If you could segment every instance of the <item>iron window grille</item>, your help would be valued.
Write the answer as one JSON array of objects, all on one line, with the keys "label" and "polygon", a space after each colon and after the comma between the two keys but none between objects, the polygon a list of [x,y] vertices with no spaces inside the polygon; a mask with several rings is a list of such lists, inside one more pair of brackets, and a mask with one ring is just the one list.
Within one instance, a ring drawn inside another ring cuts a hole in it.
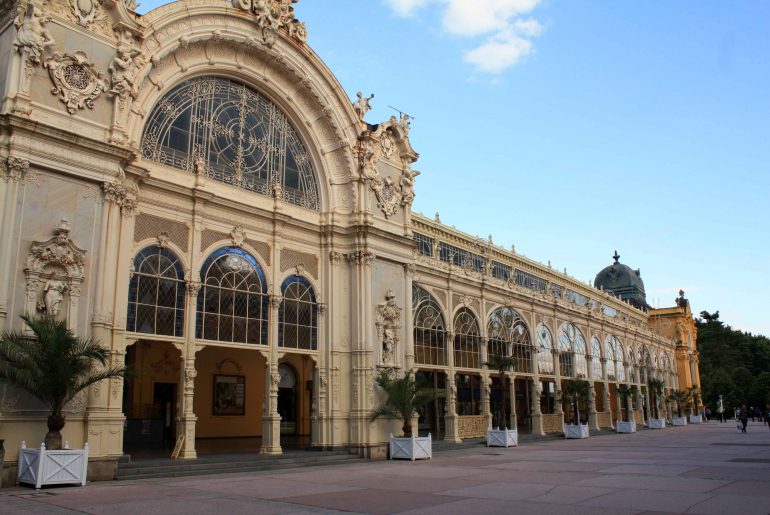
[{"label": "iron window grille", "polygon": [[514,371],[520,373],[533,373],[533,357],[531,341],[529,331],[522,317],[514,309],[507,307],[499,307],[490,315],[487,325],[488,349],[488,355],[511,356],[515,358]]},{"label": "iron window grille", "polygon": [[216,251],[207,258],[201,269],[202,286],[198,295],[196,329],[197,338],[216,341],[267,345],[268,332],[268,303],[264,273],[255,258],[241,248],[227,247]]},{"label": "iron window grille", "polygon": [[413,312],[415,359],[416,363],[427,365],[446,366],[445,323],[439,306],[430,294],[422,288],[415,285],[413,289]]},{"label": "iron window grille", "polygon": [[479,326],[478,322],[472,312],[466,308],[462,308],[455,316],[453,327],[455,332],[454,343],[455,366],[459,368],[465,368],[480,369],[481,363],[481,339]]},{"label": "iron window grille", "polygon": [[417,250],[421,255],[428,256],[432,256],[433,254],[434,238],[415,232],[413,236]]},{"label": "iron window grille", "polygon": [[477,272],[481,273],[485,270],[486,260],[481,256],[455,246],[440,241],[438,245],[439,258],[443,261],[448,262],[461,267],[467,266]]},{"label": "iron window grille", "polygon": [[185,291],[184,272],[178,257],[167,249],[151,245],[139,252],[134,259],[134,271],[130,279],[127,320],[127,331],[169,336],[182,336],[184,321],[184,297]]},{"label": "iron window grille", "polygon": [[491,261],[491,274],[494,278],[505,281],[507,282],[510,278],[511,274],[511,267],[507,265],[495,261]]},{"label": "iron window grille", "polygon": [[312,286],[306,278],[298,275],[293,275],[284,280],[281,290],[283,299],[279,310],[278,341],[279,347],[307,350],[317,350],[317,307],[316,298]]},{"label": "iron window grille", "polygon": [[262,95],[240,83],[219,77],[197,77],[183,82],[172,89],[159,101],[149,116],[142,140],[141,151],[144,158],[191,173],[203,173],[212,179],[271,197],[280,185],[283,201],[319,212],[319,194],[310,156],[289,120],[279,107]]},{"label": "iron window grille", "polygon": [[554,343],[550,332],[546,326],[541,323],[536,330],[536,338],[538,353],[537,359],[538,365],[538,370],[541,375],[554,375],[555,373],[553,358]]},{"label": "iron window grille", "polygon": [[545,291],[546,287],[546,281],[543,279],[518,269],[515,272],[515,281],[517,285],[530,289],[541,292]]}]

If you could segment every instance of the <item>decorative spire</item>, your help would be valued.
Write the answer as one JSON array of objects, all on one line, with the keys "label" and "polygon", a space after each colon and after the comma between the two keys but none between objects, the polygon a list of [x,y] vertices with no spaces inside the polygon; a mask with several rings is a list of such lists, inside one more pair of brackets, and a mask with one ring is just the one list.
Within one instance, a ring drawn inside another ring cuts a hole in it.
[{"label": "decorative spire", "polygon": [[613,256],[613,258],[615,262],[615,264],[618,264],[619,262],[620,256],[617,251],[616,249],[615,252]]}]

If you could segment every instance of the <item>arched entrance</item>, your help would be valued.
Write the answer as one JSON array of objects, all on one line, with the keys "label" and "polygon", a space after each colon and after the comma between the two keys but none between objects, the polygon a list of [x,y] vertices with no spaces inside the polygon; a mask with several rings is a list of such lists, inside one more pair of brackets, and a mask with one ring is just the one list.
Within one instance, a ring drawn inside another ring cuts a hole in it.
[{"label": "arched entrance", "polygon": [[278,365],[278,371],[280,378],[278,393],[278,412],[281,417],[281,435],[296,435],[298,430],[297,419],[298,396],[297,393],[297,376],[293,368],[284,362]]}]

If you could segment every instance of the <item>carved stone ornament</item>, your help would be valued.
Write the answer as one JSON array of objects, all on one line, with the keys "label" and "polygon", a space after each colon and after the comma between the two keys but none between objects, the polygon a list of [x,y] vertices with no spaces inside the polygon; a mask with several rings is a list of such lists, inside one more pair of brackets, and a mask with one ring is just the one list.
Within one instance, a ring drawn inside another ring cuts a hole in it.
[{"label": "carved stone ornament", "polygon": [[91,23],[95,21],[102,21],[105,17],[101,10],[101,0],[69,0],[73,13],[79,25],[86,27]]},{"label": "carved stone ornament", "polygon": [[46,48],[54,44],[54,40],[44,26],[51,20],[50,15],[39,11],[37,7],[29,2],[26,6],[20,5],[17,11],[17,16],[14,23],[18,31],[14,41],[13,46],[16,51],[21,53],[25,48],[28,52],[28,62],[34,64],[40,64],[44,52]]},{"label": "carved stone ornament", "polygon": [[376,309],[376,324],[378,342],[380,342],[382,354],[382,365],[387,366],[395,365],[396,355],[397,349],[400,342],[401,314],[401,309],[396,303],[395,296],[390,289],[385,296],[386,302],[379,304]]},{"label": "carved stone ornament", "polygon": [[70,114],[75,114],[78,110],[86,107],[93,109],[95,100],[108,89],[108,84],[102,72],[94,68],[93,64],[88,62],[86,54],[79,51],[72,55],[55,53],[53,57],[45,61],[45,65],[55,86],[51,91],[53,95],[58,95]]},{"label": "carved stone ornament", "polygon": [[267,47],[272,47],[276,40],[278,30],[285,30],[291,38],[301,43],[306,43],[308,35],[305,24],[296,19],[292,5],[299,0],[232,0],[233,5],[238,9],[251,12],[256,16],[257,23],[260,28],[262,41]]},{"label": "carved stone ornament", "polygon": [[401,200],[401,192],[390,177],[387,177],[380,182],[372,182],[372,188],[378,201],[378,205],[387,219],[395,213]]},{"label": "carved stone ornament", "polygon": [[110,94],[116,96],[121,102],[125,102],[129,97],[135,99],[137,95],[137,91],[135,85],[138,69],[142,64],[142,57],[140,49],[136,45],[132,34],[128,31],[124,31],[119,34],[119,39],[115,57],[113,59],[108,69],[111,77],[110,90]]},{"label": "carved stone ornament", "polygon": [[381,138],[380,144],[382,153],[385,158],[389,159],[393,154],[395,150],[395,143],[392,134],[388,131],[386,131]]},{"label": "carved stone ornament", "polygon": [[236,226],[231,230],[230,235],[233,246],[238,247],[242,247],[246,239],[246,235],[245,230],[242,226],[238,225],[240,226]]},{"label": "carved stone ornament", "polygon": [[85,262],[85,251],[74,244],[69,236],[71,227],[67,219],[62,219],[56,229],[53,237],[44,242],[33,242],[26,264],[25,270],[27,294],[27,312],[31,313],[36,310],[57,317],[62,313],[73,328],[76,320],[77,307],[81,291],[81,284],[84,278]]},{"label": "carved stone ornament", "polygon": [[20,182],[25,183],[38,184],[38,177],[37,173],[30,171],[30,165],[29,161],[19,158],[11,156],[4,160],[0,158],[0,178],[5,182]]}]

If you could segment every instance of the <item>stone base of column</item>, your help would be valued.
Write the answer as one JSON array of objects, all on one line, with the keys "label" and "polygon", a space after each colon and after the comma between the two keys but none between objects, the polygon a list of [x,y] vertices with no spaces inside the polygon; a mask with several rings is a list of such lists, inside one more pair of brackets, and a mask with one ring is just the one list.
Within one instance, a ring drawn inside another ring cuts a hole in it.
[{"label": "stone base of column", "polygon": [[457,415],[445,415],[445,433],[444,440],[449,442],[458,443],[462,443],[462,439],[460,438],[459,433],[458,420]]},{"label": "stone base of column", "polygon": [[282,449],[280,443],[280,424],[281,418],[278,414],[271,416],[263,417],[262,422],[262,445],[260,451],[261,454],[276,455],[282,454]]},{"label": "stone base of column", "polygon": [[532,434],[535,435],[544,436],[545,434],[543,427],[542,415],[540,413],[532,415]]},{"label": "stone base of column", "polygon": [[181,450],[178,456],[179,459],[197,459],[197,452],[195,446],[195,436],[197,417],[194,415],[188,415],[179,420],[178,435],[184,435],[185,439]]},{"label": "stone base of column", "polygon": [[84,442],[89,442],[89,458],[116,457],[123,455],[123,440],[124,424],[125,418],[122,413],[98,410],[100,411],[95,411],[87,412],[85,419],[85,427]]},{"label": "stone base of column", "polygon": [[597,412],[595,410],[591,410],[590,412],[589,410],[589,418],[588,422],[590,431],[591,430],[597,431],[601,429],[600,428],[598,422]]}]

